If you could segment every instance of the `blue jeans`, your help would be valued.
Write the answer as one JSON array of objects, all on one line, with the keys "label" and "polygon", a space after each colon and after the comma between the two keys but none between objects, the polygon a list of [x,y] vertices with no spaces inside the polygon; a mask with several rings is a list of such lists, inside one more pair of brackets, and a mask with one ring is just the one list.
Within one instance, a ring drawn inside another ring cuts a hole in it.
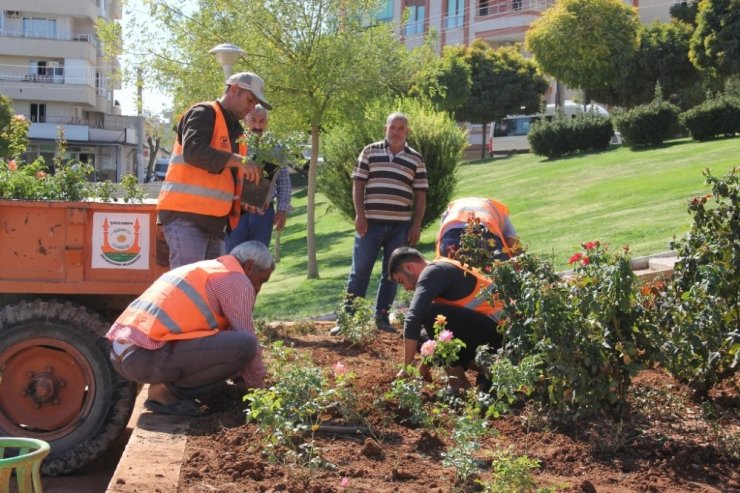
[{"label": "blue jeans", "polygon": [[163,231],[165,239],[169,248],[169,263],[171,269],[202,260],[218,258],[224,254],[224,241],[222,237],[206,233],[189,221],[182,218],[177,218],[163,225]]},{"label": "blue jeans", "polygon": [[275,212],[273,204],[270,204],[262,215],[256,213],[242,212],[238,225],[227,237],[225,242],[226,252],[230,252],[234,247],[246,241],[257,241],[269,248],[272,234]]},{"label": "blue jeans", "polygon": [[367,231],[364,237],[355,233],[352,264],[347,286],[347,293],[352,297],[365,297],[374,265],[381,248],[383,253],[381,278],[376,301],[376,317],[386,317],[398,291],[396,283],[388,279],[388,263],[390,255],[396,248],[408,245],[407,240],[410,223],[404,222],[400,223],[369,221]]}]

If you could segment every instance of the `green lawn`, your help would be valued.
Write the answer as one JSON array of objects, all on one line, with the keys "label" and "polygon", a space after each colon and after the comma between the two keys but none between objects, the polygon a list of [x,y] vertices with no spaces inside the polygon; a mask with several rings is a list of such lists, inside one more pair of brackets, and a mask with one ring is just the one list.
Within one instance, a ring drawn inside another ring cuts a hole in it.
[{"label": "green lawn", "polygon": [[[700,172],[708,166],[715,175],[723,175],[734,165],[740,164],[740,138],[702,143],[698,143],[685,139],[674,141],[658,149],[634,151],[625,147],[613,148],[606,152],[551,161],[529,154],[463,164],[458,171],[459,183],[454,197],[476,196],[497,198],[510,208],[512,221],[523,243],[532,252],[551,258],[558,268],[565,268],[568,258],[584,241],[595,240],[610,244],[613,250],[628,244],[633,257],[668,250],[667,243],[687,230],[691,219],[686,210],[687,200],[696,195],[708,193]],[[306,192],[298,179],[293,200],[294,209],[281,236],[280,262],[270,282],[266,283],[258,298],[256,316],[270,320],[293,320],[330,313],[342,295],[351,262],[354,226],[333,211],[324,196],[317,196],[316,225],[320,279],[306,280]],[[432,224],[423,234],[419,249],[431,256],[437,224]],[[380,266],[379,261],[368,294],[374,298]]]}]

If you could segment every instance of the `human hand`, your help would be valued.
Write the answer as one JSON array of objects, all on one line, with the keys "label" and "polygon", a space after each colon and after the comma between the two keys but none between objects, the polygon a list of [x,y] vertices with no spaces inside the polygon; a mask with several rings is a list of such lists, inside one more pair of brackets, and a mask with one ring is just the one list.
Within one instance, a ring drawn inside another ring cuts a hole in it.
[{"label": "human hand", "polygon": [[355,220],[355,225],[357,233],[363,238],[367,232],[368,226],[368,222],[364,214],[357,214]]},{"label": "human hand", "polygon": [[420,227],[412,224],[408,232],[407,239],[410,246],[416,245],[420,238]]},{"label": "human hand", "polygon": [[262,177],[262,167],[254,161],[249,161],[242,164],[242,171],[243,169],[245,179],[258,185]]},{"label": "human hand", "polygon": [[286,222],[286,212],[284,211],[277,211],[275,214],[273,223],[274,227],[277,231],[281,231],[284,227]]}]

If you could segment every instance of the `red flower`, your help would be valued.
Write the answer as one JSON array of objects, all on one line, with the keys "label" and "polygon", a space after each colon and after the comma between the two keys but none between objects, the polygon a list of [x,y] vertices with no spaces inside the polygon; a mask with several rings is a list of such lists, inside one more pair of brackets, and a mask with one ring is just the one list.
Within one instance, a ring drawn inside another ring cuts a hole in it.
[{"label": "red flower", "polygon": [[569,264],[572,264],[579,261],[583,256],[584,255],[580,252],[577,252],[571,256],[569,260]]},{"label": "red flower", "polygon": [[10,171],[16,171],[18,167],[16,161],[14,160],[10,160],[7,164]]},{"label": "red flower", "polygon": [[596,242],[589,241],[589,242],[584,243],[583,246],[585,249],[590,250],[598,247],[599,245],[598,241]]},{"label": "red flower", "polygon": [[582,266],[583,265],[587,265],[591,262],[590,261],[588,256],[583,256],[581,259]]}]

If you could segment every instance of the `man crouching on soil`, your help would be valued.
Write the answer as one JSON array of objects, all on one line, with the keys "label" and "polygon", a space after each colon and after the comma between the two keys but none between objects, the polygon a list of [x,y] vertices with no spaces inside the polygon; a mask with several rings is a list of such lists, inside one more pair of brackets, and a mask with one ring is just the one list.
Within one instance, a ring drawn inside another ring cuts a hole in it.
[{"label": "man crouching on soil", "polygon": [[[443,315],[447,320],[447,328],[459,339],[465,343],[465,348],[461,349],[456,363],[446,369],[451,390],[458,392],[471,387],[465,375],[465,369],[477,369],[474,359],[478,346],[488,345],[492,348],[500,348],[502,337],[497,330],[497,316],[504,304],[500,303],[493,305],[488,301],[487,289],[492,283],[476,269],[466,269],[457,261],[441,257],[429,263],[418,250],[408,247],[400,247],[393,251],[389,261],[389,275],[392,280],[404,286],[406,291],[415,291],[404,321],[404,369],[399,373],[399,377],[405,376],[405,368],[412,364],[420,342],[434,337],[433,327],[436,316]],[[429,378],[429,369],[420,364],[419,370],[425,378]]]},{"label": "man crouching on soil", "polygon": [[150,384],[145,407],[154,413],[187,416],[199,416],[205,413],[193,401],[211,387],[238,374],[242,377],[245,387],[264,387],[265,370],[252,319],[254,303],[263,283],[268,281],[275,267],[274,261],[268,249],[260,242],[250,241],[235,246],[230,253],[215,259],[201,261],[179,267],[164,274],[121,314],[105,337],[112,342],[111,359],[115,370],[129,380]]}]

